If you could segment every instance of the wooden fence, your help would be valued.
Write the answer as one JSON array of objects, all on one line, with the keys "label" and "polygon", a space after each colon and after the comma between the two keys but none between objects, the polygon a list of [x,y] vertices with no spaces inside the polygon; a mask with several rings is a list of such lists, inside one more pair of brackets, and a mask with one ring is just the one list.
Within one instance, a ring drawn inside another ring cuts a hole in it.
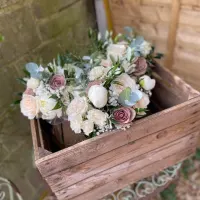
[{"label": "wooden fence", "polygon": [[165,59],[160,63],[169,68],[184,79],[195,88],[200,90],[200,0],[129,0],[109,0],[110,8],[112,19],[113,27],[116,33],[118,32],[122,32],[124,26],[132,26],[148,40],[149,40],[156,46],[156,50],[165,54]]}]

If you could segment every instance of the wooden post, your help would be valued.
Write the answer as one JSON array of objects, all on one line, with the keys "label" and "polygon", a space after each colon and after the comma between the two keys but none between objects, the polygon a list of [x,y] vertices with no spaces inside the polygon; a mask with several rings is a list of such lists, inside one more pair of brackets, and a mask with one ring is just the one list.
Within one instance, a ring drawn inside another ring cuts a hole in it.
[{"label": "wooden post", "polygon": [[176,43],[176,38],[178,25],[180,10],[180,0],[173,0],[172,3],[172,10],[170,22],[169,29],[168,37],[167,42],[167,56],[165,62],[165,66],[170,69],[172,69],[173,61],[174,51]]}]

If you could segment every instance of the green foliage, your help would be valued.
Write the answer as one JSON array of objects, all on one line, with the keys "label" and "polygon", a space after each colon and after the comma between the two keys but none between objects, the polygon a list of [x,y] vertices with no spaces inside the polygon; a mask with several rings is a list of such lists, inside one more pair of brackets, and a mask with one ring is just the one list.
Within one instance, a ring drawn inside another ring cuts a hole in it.
[{"label": "green foliage", "polygon": [[25,85],[28,83],[22,78],[17,78],[17,81],[22,84]]},{"label": "green foliage", "polygon": [[196,153],[194,157],[194,159],[200,161],[200,148],[197,148]]},{"label": "green foliage", "polygon": [[162,199],[163,200],[177,200],[176,193],[175,188],[176,190],[176,185],[175,184],[171,184],[168,188],[161,192],[160,195]]},{"label": "green foliage", "polygon": [[184,161],[181,169],[181,173],[182,173],[185,179],[188,179],[189,173],[194,167],[194,164],[192,159],[188,159]]},{"label": "green foliage", "polygon": [[57,110],[61,108],[62,108],[62,102],[58,101],[53,109],[53,110]]},{"label": "green foliage", "polygon": [[15,106],[20,104],[21,100],[20,98],[19,100],[15,100],[10,106]]},{"label": "green foliage", "polygon": [[4,36],[0,34],[0,42],[3,42],[4,40]]},{"label": "green foliage", "polygon": [[121,67],[121,63],[118,61],[114,64],[113,65],[114,67],[110,70],[108,71],[106,80],[104,84],[104,87],[108,89],[113,81],[114,80],[121,74],[124,73],[124,68]]}]

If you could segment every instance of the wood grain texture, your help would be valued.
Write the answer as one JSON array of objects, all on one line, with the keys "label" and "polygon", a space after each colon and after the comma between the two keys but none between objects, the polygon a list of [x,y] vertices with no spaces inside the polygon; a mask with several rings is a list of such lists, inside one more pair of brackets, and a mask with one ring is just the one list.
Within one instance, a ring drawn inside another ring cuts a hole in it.
[{"label": "wood grain texture", "polygon": [[180,0],[173,0],[172,3],[172,9],[170,21],[169,32],[167,41],[167,55],[166,59],[165,64],[166,67],[171,69],[173,64],[174,48],[175,50],[176,42],[176,38],[178,26],[179,19],[180,13],[180,4],[181,4]]},{"label": "wood grain texture", "polygon": [[[86,192],[91,192],[97,188],[105,187],[109,182],[116,181],[120,180],[122,177],[140,169],[144,176],[143,168],[148,165],[158,161],[161,161],[165,158],[176,153],[192,147],[196,145],[199,132],[197,132],[184,137],[154,150],[139,156],[131,159],[121,164],[93,176],[89,178],[79,182],[71,186],[57,192],[55,192],[56,196],[60,199],[74,199],[74,197],[82,194]],[[124,186],[130,184],[130,181],[124,180]],[[165,163],[165,168],[171,166],[167,163]],[[142,173],[140,173],[140,179],[148,176],[142,177]],[[105,194],[106,195],[112,192],[109,186],[109,193]],[[131,180],[134,182],[137,180],[133,179]],[[99,195],[102,197],[102,191]],[[154,168],[154,174],[156,171]],[[94,196],[96,199],[100,199]],[[148,170],[145,172],[148,173]]]},{"label": "wood grain texture", "polygon": [[34,120],[30,120],[30,125],[31,129],[32,137],[34,152],[34,156],[35,160],[39,159],[39,151],[38,147],[39,149],[39,144],[37,132],[38,131],[37,128],[37,122]]},{"label": "wood grain texture", "polygon": [[141,174],[143,178],[145,178],[151,176],[154,174],[155,174],[155,169],[157,172],[161,171],[166,168],[166,163],[167,163],[172,166],[173,164],[179,162],[184,156],[185,158],[191,156],[195,150],[194,148],[192,149],[193,148],[189,149],[185,149],[180,152],[176,152],[176,154],[175,154],[163,159],[162,161],[158,161],[148,165],[149,166],[146,166],[142,169],[130,173],[120,177],[120,178],[109,183],[101,187],[98,187],[91,191],[85,193],[72,199],[75,200],[80,200],[84,199],[91,200],[102,198],[99,196],[105,196],[112,191],[118,190],[122,188],[127,186],[126,182],[134,183],[140,180],[141,180]]},{"label": "wood grain texture", "polygon": [[159,64],[155,62],[155,67],[153,70],[153,75],[156,80],[156,87],[153,91],[153,99],[156,99],[156,103],[157,103],[163,108],[167,108],[180,104],[184,102],[200,95],[200,93],[182,80],[182,79],[175,75],[167,69],[159,66]]},{"label": "wood grain texture", "polygon": [[102,135],[82,142],[73,146],[55,153],[44,158],[37,160],[36,163],[41,173],[44,177],[48,176],[72,167],[91,159],[101,155],[115,149],[131,143],[136,140],[174,125],[193,117],[200,115],[200,97],[196,97],[184,103],[179,105],[155,114],[135,122],[133,124],[130,128],[125,131],[116,131],[102,134]]},{"label": "wood grain texture", "polygon": [[67,187],[96,174],[118,165],[128,160],[148,152],[167,144],[172,142],[187,135],[189,135],[194,132],[197,132],[200,128],[200,116],[198,117],[192,118],[188,120],[176,125],[142,138],[135,141],[131,143],[102,155],[69,169],[63,171],[59,173],[46,177],[46,180],[51,187],[54,192]]}]

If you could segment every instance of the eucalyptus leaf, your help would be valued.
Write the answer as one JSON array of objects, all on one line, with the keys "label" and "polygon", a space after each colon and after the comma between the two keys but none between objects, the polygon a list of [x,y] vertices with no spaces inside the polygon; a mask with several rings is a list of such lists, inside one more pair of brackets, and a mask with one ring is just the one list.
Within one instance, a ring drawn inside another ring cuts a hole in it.
[{"label": "eucalyptus leaf", "polygon": [[35,63],[30,62],[32,63],[27,63],[25,67],[28,72],[30,73],[31,77],[35,78],[36,79],[41,79],[42,77],[42,75],[40,71],[39,73],[39,68],[37,64]]},{"label": "eucalyptus leaf", "polygon": [[61,58],[59,54],[57,56],[57,62],[58,66],[61,66]]},{"label": "eucalyptus leaf", "polygon": [[121,92],[119,96],[118,100],[121,105],[131,107],[135,105],[139,100],[141,100],[143,95],[141,91],[137,90],[133,91],[132,92],[130,88],[127,88]]},{"label": "eucalyptus leaf", "polygon": [[137,36],[135,40],[135,45],[137,46],[141,45],[144,41],[144,37],[140,36]]}]

